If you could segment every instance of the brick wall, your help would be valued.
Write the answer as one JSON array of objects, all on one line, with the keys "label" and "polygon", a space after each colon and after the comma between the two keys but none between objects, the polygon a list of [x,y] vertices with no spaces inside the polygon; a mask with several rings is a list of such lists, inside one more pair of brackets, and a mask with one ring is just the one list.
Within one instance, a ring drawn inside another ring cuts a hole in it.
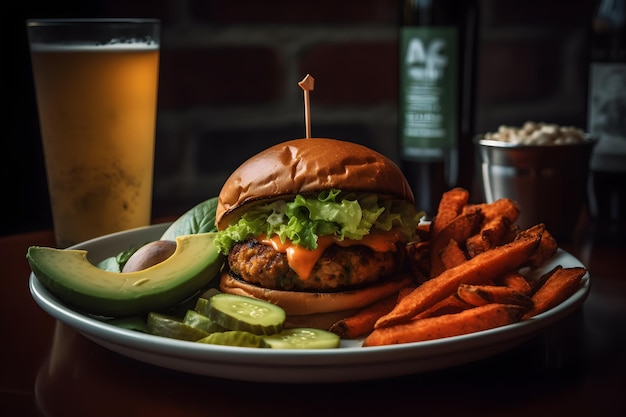
[{"label": "brick wall", "polygon": [[[155,0],[101,0],[79,8],[42,4],[21,10],[30,17],[53,15],[136,16],[159,17],[163,22],[154,191],[154,216],[177,215],[206,198],[216,195],[228,174],[249,156],[276,142],[304,136],[303,95],[298,83],[308,72],[316,78],[315,90],[311,94],[312,134],[361,142],[394,158],[397,116],[396,97],[396,0],[320,0],[306,3],[289,0]],[[584,126],[586,25],[589,21],[593,5],[590,0],[515,1],[501,0],[480,0],[481,14],[476,128],[477,132],[492,130],[501,124],[519,124],[528,119]]]},{"label": "brick wall", "polygon": [[283,0],[264,2],[246,0],[235,2],[189,0],[164,22],[155,183],[155,209],[173,204],[183,208],[216,194],[229,173],[251,155],[277,142],[304,136],[303,92],[297,84],[308,72],[316,78],[315,90],[311,94],[312,136],[333,137],[361,142],[389,154],[395,153],[396,91],[395,0],[364,1],[350,0],[341,2],[322,0],[304,10],[299,2]]}]

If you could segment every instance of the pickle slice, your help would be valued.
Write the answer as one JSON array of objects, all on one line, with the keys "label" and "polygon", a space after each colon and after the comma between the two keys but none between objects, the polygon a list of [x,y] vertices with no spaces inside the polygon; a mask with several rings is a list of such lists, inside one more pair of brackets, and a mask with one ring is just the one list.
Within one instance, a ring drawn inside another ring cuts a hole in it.
[{"label": "pickle slice", "polygon": [[245,331],[260,335],[271,335],[282,331],[286,316],[285,312],[282,308],[271,303],[253,298],[225,293],[213,295],[208,301],[207,315],[211,320],[224,327],[231,330]]},{"label": "pickle slice", "polygon": [[194,310],[200,314],[208,317],[209,303],[209,298],[211,297],[206,297],[202,296],[197,299],[194,309]]},{"label": "pickle slice", "polygon": [[205,337],[208,336],[208,333],[199,329],[182,322],[179,318],[158,313],[152,312],[148,314],[147,323],[147,328],[148,332],[154,335],[182,340],[192,341],[196,341]]},{"label": "pickle slice", "polygon": [[340,344],[340,337],[337,335],[328,331],[314,328],[293,328],[286,329],[277,334],[265,336],[263,336],[263,340],[266,346],[275,349],[321,349],[338,348]]},{"label": "pickle slice", "polygon": [[216,323],[204,315],[194,310],[188,310],[185,315],[183,319],[183,323],[187,324],[195,328],[199,329],[208,333],[221,332],[229,330],[225,328]]},{"label": "pickle slice", "polygon": [[244,347],[248,347],[257,348],[264,347],[263,337],[246,331],[227,331],[225,332],[219,332],[213,333],[197,341],[199,343]]}]

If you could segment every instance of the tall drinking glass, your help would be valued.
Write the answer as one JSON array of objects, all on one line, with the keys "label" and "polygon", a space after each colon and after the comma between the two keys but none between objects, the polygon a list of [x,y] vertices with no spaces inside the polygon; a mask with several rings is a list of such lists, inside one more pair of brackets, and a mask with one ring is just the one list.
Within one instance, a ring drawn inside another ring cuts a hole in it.
[{"label": "tall drinking glass", "polygon": [[149,224],[151,217],[152,188],[160,41],[160,21],[152,19],[31,19],[26,22],[30,50],[56,242],[58,247],[66,247],[97,236]]}]

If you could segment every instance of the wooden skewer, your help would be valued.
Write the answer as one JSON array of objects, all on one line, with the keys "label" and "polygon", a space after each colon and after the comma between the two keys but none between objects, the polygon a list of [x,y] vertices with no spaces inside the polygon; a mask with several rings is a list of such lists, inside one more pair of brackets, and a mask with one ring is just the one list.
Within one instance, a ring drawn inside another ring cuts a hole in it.
[{"label": "wooden skewer", "polygon": [[305,118],[306,138],[311,138],[311,130],[310,107],[310,91],[314,90],[314,78],[308,73],[303,80],[297,84],[304,90],[304,100]]}]

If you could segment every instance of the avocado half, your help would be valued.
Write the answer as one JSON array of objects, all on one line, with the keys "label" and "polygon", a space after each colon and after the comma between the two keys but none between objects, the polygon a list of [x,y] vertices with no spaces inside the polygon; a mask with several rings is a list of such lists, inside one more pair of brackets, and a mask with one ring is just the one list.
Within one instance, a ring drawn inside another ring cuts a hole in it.
[{"label": "avocado half", "polygon": [[223,257],[214,246],[215,232],[180,236],[176,238],[177,247],[174,253],[164,261],[141,271],[122,273],[106,271],[92,264],[87,258],[87,250],[68,250],[34,246],[28,249],[27,259],[34,274],[41,283],[60,300],[70,306],[90,314],[111,317],[131,316],[172,307],[192,296],[207,285],[219,272],[223,263]]}]

